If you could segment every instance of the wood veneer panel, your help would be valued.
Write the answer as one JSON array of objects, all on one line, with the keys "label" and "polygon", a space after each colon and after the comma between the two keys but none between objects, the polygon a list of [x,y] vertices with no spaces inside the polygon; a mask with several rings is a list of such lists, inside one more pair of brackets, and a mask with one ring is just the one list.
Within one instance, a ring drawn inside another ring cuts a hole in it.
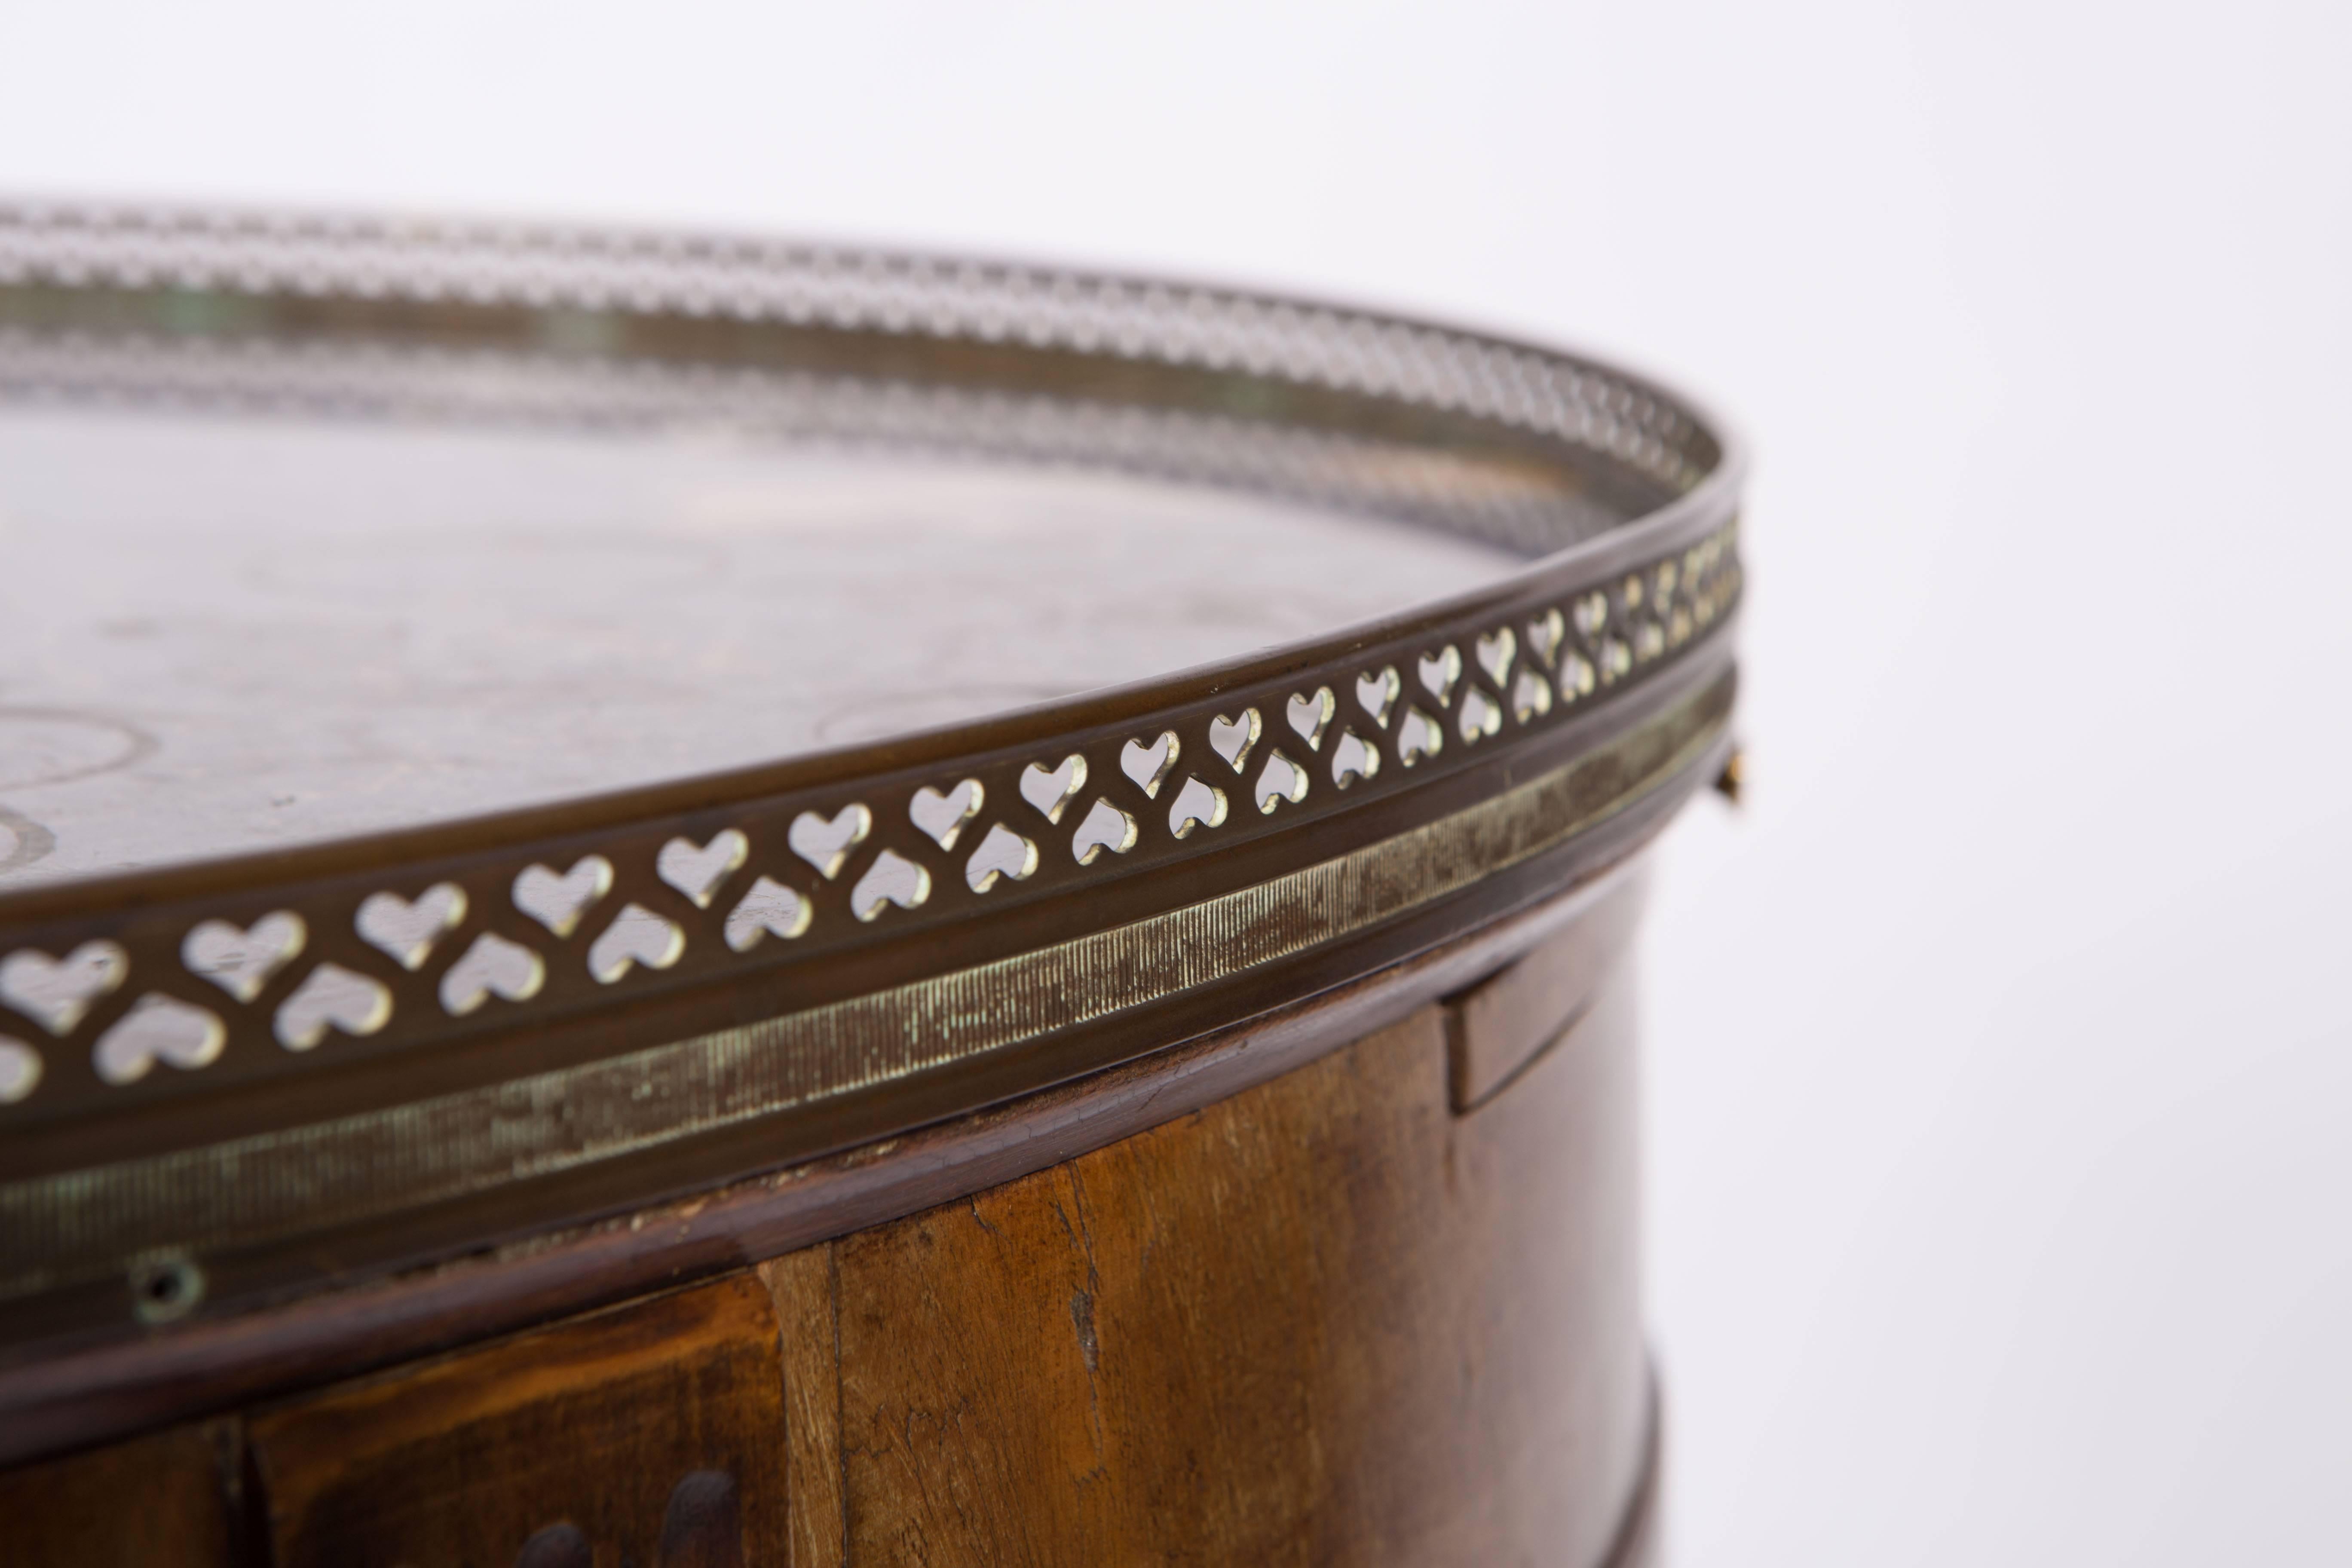
[{"label": "wood veneer panel", "polygon": [[194,1568],[226,1568],[236,1562],[236,1433],[234,1422],[180,1427],[79,1455],[0,1474],[0,1561],[14,1568],[123,1568],[167,1563]]},{"label": "wood veneer panel", "polygon": [[824,1243],[759,1266],[758,1272],[771,1291],[782,1331],[792,1568],[839,1568],[846,1561],[840,1435],[840,1386],[834,1250]]},{"label": "wood veneer panel", "polygon": [[1309,1563],[1599,1563],[1617,1534],[1642,1473],[1648,1416],[1639,1312],[1631,1013],[1622,978],[1607,983],[1577,1025],[1505,1092],[1468,1117],[1452,1111],[1443,1014],[1432,1008],[1347,1050],[1179,1121],[969,1199],[837,1241],[842,1435],[851,1563],[1033,1564],[1124,1562]]},{"label": "wood veneer panel", "polygon": [[768,1290],[749,1274],[641,1302],[335,1391],[262,1415],[251,1423],[251,1447],[278,1568],[491,1564],[534,1568],[702,1568],[784,1561],[783,1415],[776,1322]]}]

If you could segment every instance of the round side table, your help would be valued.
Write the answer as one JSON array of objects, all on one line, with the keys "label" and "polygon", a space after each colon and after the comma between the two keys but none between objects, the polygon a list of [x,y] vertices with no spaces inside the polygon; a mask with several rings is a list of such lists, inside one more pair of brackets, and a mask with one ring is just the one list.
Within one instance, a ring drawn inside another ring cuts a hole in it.
[{"label": "round side table", "polygon": [[11,1563],[649,1564],[1640,1562],[1647,1552],[1659,1436],[1640,1321],[1632,961],[1646,845],[1695,790],[1732,781],[1740,455],[1716,423],[1654,383],[1580,356],[1411,320],[1177,283],[737,237],[175,211],[0,209],[0,1500]]}]

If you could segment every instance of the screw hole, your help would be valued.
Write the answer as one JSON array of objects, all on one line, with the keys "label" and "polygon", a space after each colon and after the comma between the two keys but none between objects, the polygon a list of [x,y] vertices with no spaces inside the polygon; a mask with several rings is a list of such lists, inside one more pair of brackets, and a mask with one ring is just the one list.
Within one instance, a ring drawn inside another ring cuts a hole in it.
[{"label": "screw hole", "polygon": [[131,1280],[135,1316],[143,1323],[156,1324],[173,1321],[187,1315],[200,1303],[205,1291],[204,1275],[193,1261],[184,1257],[147,1260],[132,1268]]}]

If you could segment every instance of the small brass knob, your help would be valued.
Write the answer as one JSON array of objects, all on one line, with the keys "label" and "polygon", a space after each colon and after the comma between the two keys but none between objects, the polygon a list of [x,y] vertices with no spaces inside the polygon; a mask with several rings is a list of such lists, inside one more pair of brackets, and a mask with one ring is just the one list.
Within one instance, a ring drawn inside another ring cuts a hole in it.
[{"label": "small brass knob", "polygon": [[1713,782],[1713,788],[1734,805],[1740,805],[1742,798],[1744,759],[1744,750],[1735,747]]}]

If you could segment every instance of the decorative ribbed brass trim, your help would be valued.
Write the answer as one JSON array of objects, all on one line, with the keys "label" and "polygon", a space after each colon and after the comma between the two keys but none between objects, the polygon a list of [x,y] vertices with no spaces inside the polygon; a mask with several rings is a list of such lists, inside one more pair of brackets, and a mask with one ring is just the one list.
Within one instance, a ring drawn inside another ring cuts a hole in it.
[{"label": "decorative ribbed brass trim", "polygon": [[13,1268],[0,1297],[19,1296],[120,1268],[122,1258],[163,1246],[198,1250],[380,1217],[412,1206],[569,1171],[963,1062],[1261,968],[1423,907],[1553,847],[1620,813],[1704,755],[1726,724],[1727,673],[1598,750],[1465,810],[1247,889],[1010,958],[770,1019],[478,1089],[204,1147],[29,1180],[0,1189],[0,1228]]}]

